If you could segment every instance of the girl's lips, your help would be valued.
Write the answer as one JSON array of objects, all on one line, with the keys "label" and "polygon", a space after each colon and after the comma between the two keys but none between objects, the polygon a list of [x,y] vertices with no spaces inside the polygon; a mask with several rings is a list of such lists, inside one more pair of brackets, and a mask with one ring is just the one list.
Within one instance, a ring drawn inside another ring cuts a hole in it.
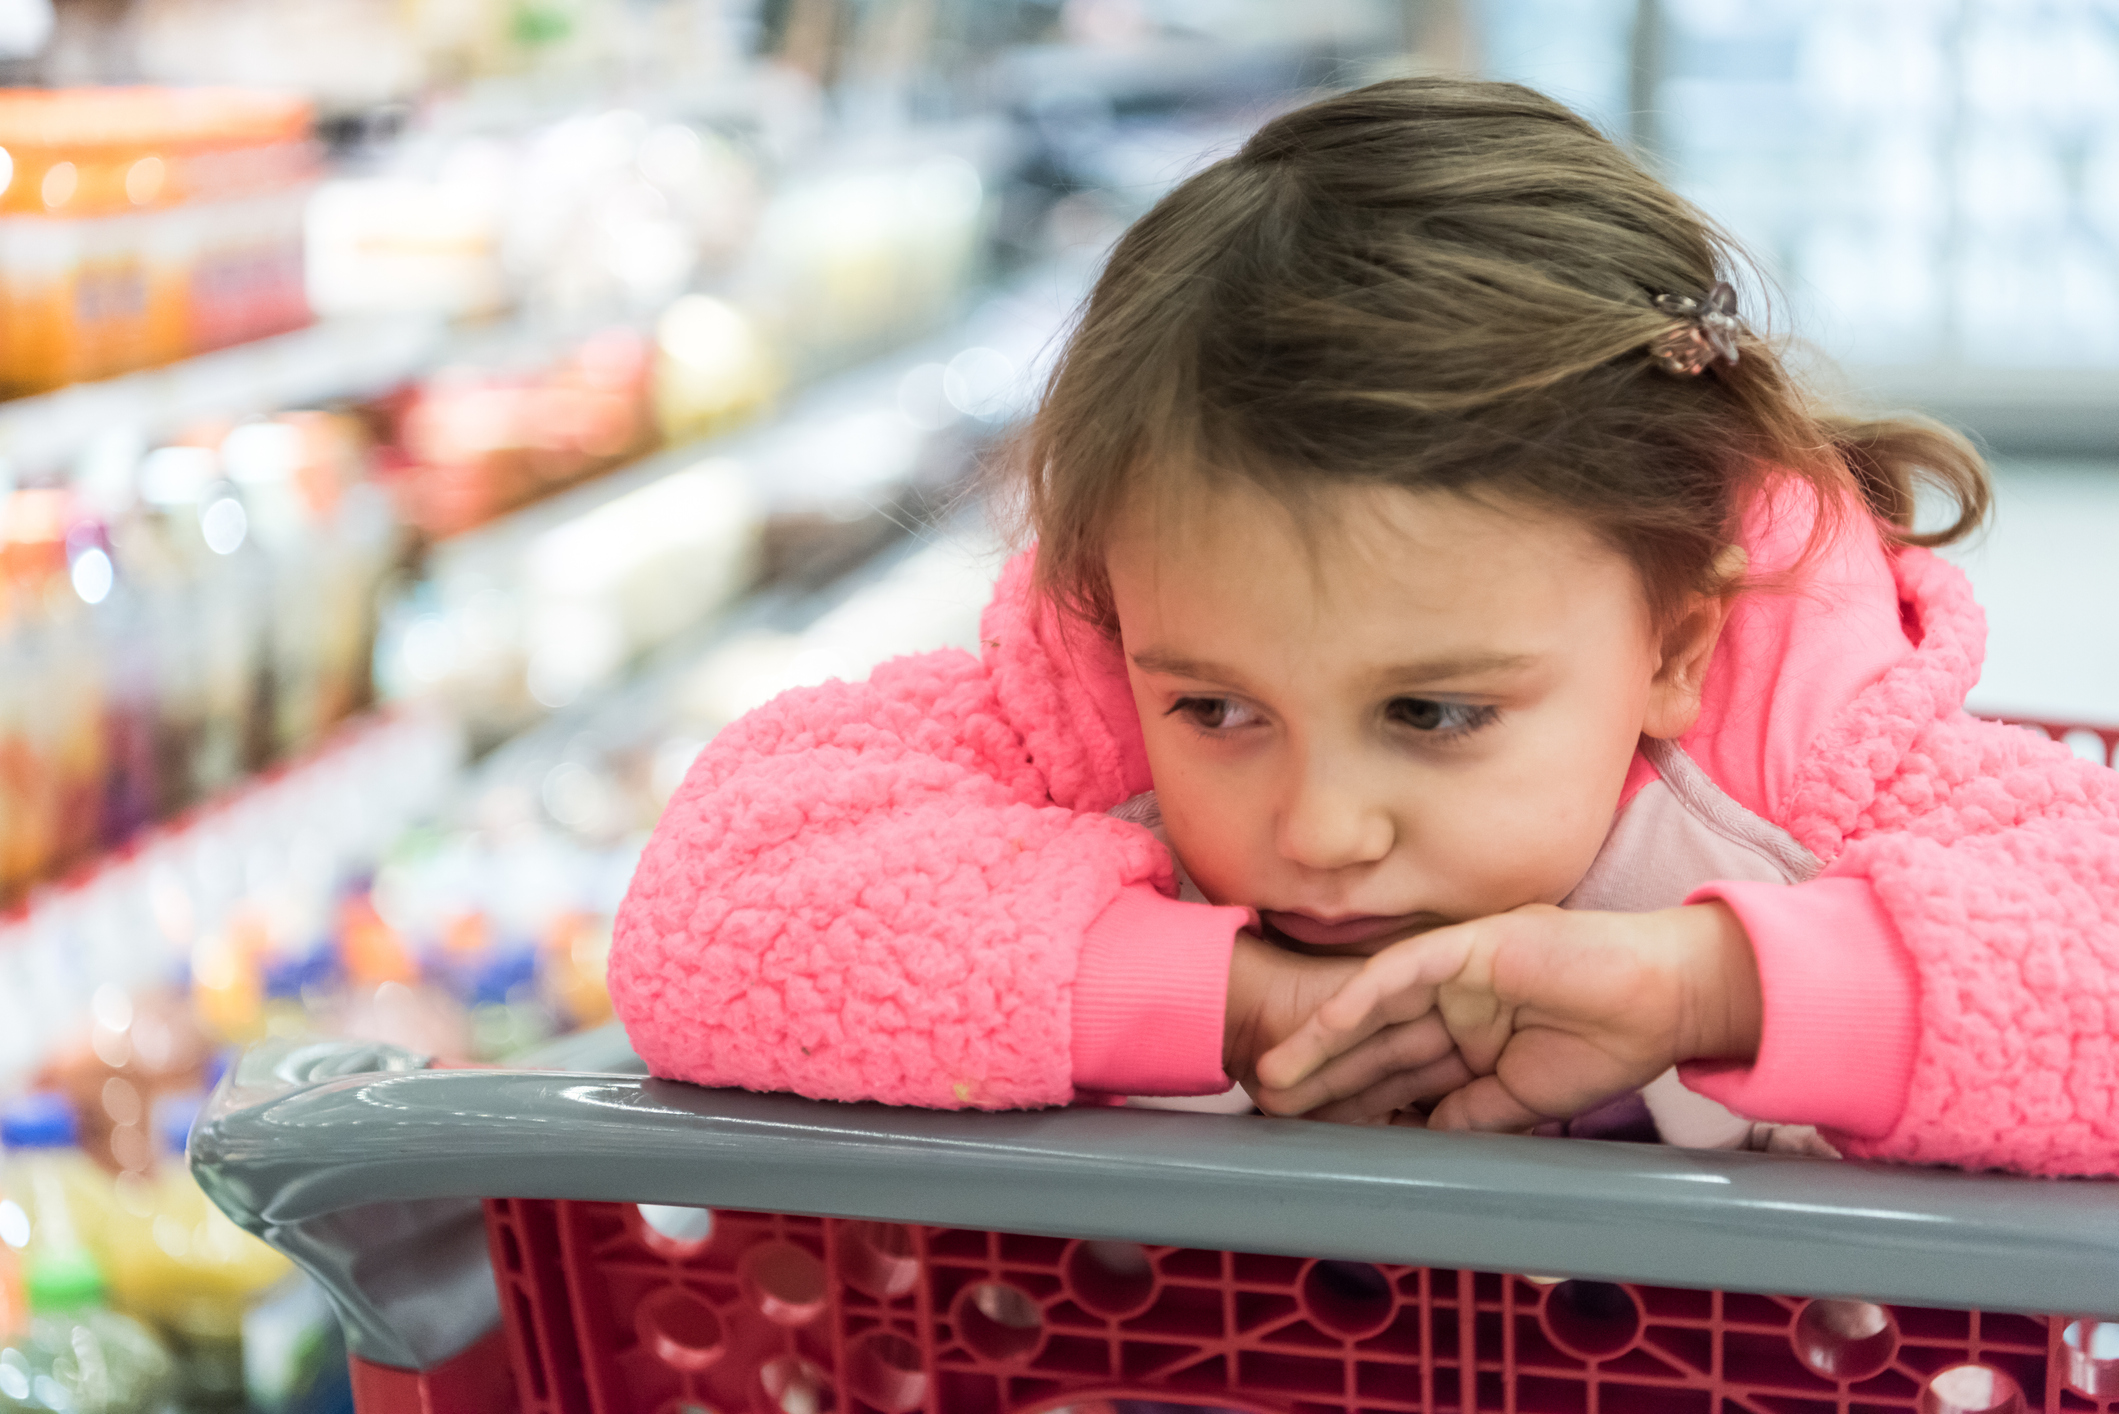
[{"label": "girl's lips", "polygon": [[1299,943],[1311,946],[1340,947],[1364,944],[1414,926],[1422,921],[1424,916],[1420,914],[1388,916],[1360,915],[1327,921],[1302,913],[1261,910],[1260,917],[1268,926]]}]

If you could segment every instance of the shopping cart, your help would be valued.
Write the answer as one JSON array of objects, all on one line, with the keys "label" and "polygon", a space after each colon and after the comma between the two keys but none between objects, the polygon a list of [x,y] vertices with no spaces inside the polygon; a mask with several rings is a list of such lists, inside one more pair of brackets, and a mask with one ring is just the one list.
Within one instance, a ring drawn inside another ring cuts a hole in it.
[{"label": "shopping cart", "polygon": [[216,1094],[191,1138],[193,1170],[224,1210],[297,1260],[329,1290],[346,1328],[359,1414],[912,1414],[1090,1414],[1135,1402],[1269,1414],[1504,1411],[1508,1414],[1996,1414],[2119,1413],[2119,1186],[1633,1144],[1462,1135],[1113,1108],[983,1114],[832,1104],[650,1079],[609,1027],[545,1053],[537,1070],[442,1069],[402,1050],[347,1042],[276,1042],[246,1054]]}]

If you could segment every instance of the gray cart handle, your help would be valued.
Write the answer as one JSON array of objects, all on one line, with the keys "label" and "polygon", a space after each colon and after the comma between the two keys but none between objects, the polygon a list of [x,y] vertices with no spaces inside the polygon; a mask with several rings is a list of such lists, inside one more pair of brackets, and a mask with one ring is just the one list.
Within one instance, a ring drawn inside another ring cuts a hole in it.
[{"label": "gray cart handle", "polygon": [[399,1368],[430,1369],[491,1330],[499,1317],[477,1198],[597,1200],[790,1212],[1155,1244],[1994,1310],[2119,1316],[2119,1183],[2059,1181],[1622,1143],[1481,1136],[1114,1108],[991,1113],[929,1111],[702,1088],[645,1077],[617,1034],[604,1032],[546,1057],[572,1070],[429,1070],[423,1056],[354,1042],[269,1043],[248,1053],[218,1091],[191,1136],[191,1165],[209,1194],[239,1223],[289,1254],[328,1287],[360,1357]]}]

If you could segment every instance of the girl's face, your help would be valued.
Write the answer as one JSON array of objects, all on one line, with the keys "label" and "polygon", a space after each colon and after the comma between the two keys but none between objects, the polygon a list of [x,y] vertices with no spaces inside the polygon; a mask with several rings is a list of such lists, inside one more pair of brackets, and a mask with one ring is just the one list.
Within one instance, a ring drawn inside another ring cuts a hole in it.
[{"label": "girl's face", "polygon": [[1632,565],[1585,528],[1520,506],[1387,488],[1345,487],[1324,492],[1308,535],[1265,494],[1247,490],[1188,500],[1188,511],[1123,517],[1106,554],[1113,596],[1158,798],[1173,849],[1210,901],[1255,906],[1277,939],[1322,949],[1372,951],[1407,933],[1566,896],[1604,843],[1640,735],[1679,736],[1697,716],[1699,683],[1721,622],[1722,601],[1701,598],[1669,633],[1656,633]]}]

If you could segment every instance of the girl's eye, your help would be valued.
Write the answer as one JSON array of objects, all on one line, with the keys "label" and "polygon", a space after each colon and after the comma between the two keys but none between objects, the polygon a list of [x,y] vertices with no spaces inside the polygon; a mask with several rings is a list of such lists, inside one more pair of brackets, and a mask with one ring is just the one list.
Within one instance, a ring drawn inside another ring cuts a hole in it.
[{"label": "girl's eye", "polygon": [[1498,709],[1491,705],[1479,705],[1406,697],[1392,700],[1386,711],[1392,721],[1422,733],[1445,737],[1465,736],[1489,724],[1498,717]]},{"label": "girl's eye", "polygon": [[1202,730],[1223,731],[1251,724],[1258,718],[1253,710],[1231,699],[1223,697],[1184,697],[1173,704],[1166,715],[1182,715]]}]

